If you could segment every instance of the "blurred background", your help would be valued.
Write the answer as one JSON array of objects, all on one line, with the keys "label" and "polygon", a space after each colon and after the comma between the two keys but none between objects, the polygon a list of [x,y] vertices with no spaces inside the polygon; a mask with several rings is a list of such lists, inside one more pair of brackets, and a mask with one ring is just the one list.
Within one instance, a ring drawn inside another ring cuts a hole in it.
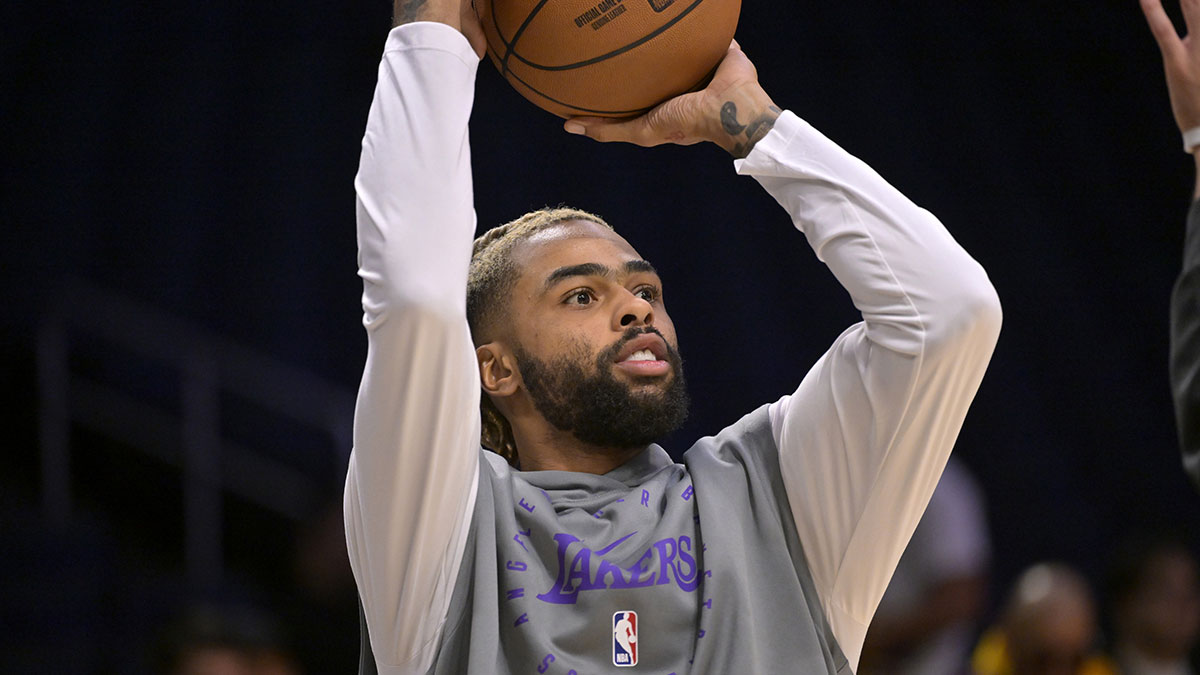
[{"label": "blurred background", "polygon": [[[345,560],[340,503],[356,386],[365,355],[355,255],[353,175],[391,9],[387,3],[152,3],[117,1],[83,6],[7,2],[0,10],[0,382],[4,386],[0,418],[0,670],[11,672],[178,673],[181,655],[200,653],[257,670],[196,672],[353,672],[358,662],[355,588]],[[1200,543],[1200,501],[1181,471],[1166,376],[1168,296],[1178,267],[1193,170],[1171,117],[1158,53],[1134,0],[1042,4],[846,2],[746,3],[737,36],[775,100],[811,122],[933,213],[986,268],[1005,305],[1005,331],[954,451],[969,483],[970,533],[932,537],[962,544],[960,576],[970,576],[969,642],[1004,615],[1006,592],[1037,562],[1058,561],[1092,590],[1102,624],[1088,643],[1103,651],[1114,643],[1112,572],[1128,542],[1166,532],[1192,557]],[[856,316],[852,304],[775,203],[714,147],[644,149],[596,144],[561,132],[560,121],[521,99],[486,62],[480,69],[471,136],[479,223],[486,228],[541,206],[565,203],[604,214],[663,274],[695,402],[687,426],[663,444],[674,453],[794,388],[808,367]]]}]

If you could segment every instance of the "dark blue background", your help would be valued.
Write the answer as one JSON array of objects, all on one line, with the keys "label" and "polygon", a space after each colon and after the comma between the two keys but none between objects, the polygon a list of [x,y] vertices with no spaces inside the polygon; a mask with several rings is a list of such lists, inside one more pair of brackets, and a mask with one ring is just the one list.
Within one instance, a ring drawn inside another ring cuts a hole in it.
[{"label": "dark blue background", "polygon": [[[810,121],[936,215],[989,272],[1006,310],[1003,335],[956,447],[985,487],[994,535],[997,590],[1031,561],[1060,557],[1098,577],[1115,541],[1132,531],[1173,525],[1196,539],[1199,500],[1180,470],[1165,371],[1169,290],[1176,274],[1193,170],[1171,118],[1158,54],[1134,0],[1019,5],[1001,3],[904,3],[852,0],[832,3],[746,3],[737,36],[776,102]],[[74,275],[161,308],[354,388],[365,354],[356,272],[352,178],[391,8],[382,3],[208,3],[152,5],[125,0],[81,7],[8,2],[0,12],[0,276],[3,280],[3,378],[7,394],[4,504],[18,510],[36,502],[36,443],[33,425],[33,328],[63,280]],[[856,316],[850,302],[773,201],[713,146],[655,149],[602,145],[561,132],[560,121],[525,102],[486,63],[481,66],[471,133],[479,222],[488,227],[545,204],[567,203],[601,213],[662,271],[696,403],[686,428],[672,440],[675,451],[792,389],[823,350]]]}]

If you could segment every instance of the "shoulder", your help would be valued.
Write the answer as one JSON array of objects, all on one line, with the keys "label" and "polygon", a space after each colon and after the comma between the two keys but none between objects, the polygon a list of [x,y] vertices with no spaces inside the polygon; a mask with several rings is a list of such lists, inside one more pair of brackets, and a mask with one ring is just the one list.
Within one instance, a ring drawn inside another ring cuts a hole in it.
[{"label": "shoulder", "polygon": [[507,479],[512,474],[512,468],[505,459],[496,453],[480,446],[480,461],[481,473],[489,477]]},{"label": "shoulder", "polygon": [[683,455],[683,463],[697,486],[710,485],[714,491],[731,495],[736,492],[745,492],[780,503],[785,503],[779,463],[779,451],[773,433],[767,405],[763,405],[722,430],[718,434],[700,439]]},{"label": "shoulder", "polygon": [[765,451],[769,454],[777,455],[769,411],[769,405],[763,405],[723,429],[715,435],[702,438],[695,442],[683,455],[683,464],[691,470],[696,463],[704,464],[710,461],[727,462],[737,462],[756,457]]}]

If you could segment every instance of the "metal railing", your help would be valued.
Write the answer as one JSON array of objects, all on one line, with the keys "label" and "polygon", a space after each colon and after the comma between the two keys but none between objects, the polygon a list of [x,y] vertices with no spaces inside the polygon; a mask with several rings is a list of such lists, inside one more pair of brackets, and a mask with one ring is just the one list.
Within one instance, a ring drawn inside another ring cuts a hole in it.
[{"label": "metal railing", "polygon": [[[354,392],[274,358],[197,328],[184,321],[130,299],[77,281],[70,283],[42,320],[38,334],[37,361],[43,509],[50,524],[62,526],[70,520],[72,509],[72,428],[83,428],[179,469],[183,490],[185,564],[189,581],[199,587],[219,583],[223,574],[223,500],[228,493],[294,521],[308,516],[327,484],[272,454],[229,438],[222,428],[221,394],[231,394],[295,424],[309,434],[317,434],[342,467],[349,452]],[[160,369],[164,364],[178,381],[181,396],[175,404],[123,388],[118,375],[79,373],[71,358],[79,343],[101,344]]]}]

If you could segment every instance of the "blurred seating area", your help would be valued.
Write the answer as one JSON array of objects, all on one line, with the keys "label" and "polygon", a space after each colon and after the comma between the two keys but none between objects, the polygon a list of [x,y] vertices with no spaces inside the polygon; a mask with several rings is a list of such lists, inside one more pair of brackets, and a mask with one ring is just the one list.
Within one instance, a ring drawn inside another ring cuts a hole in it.
[{"label": "blurred seating area", "polygon": [[[1095,552],[1103,577],[1090,580],[1072,564],[1061,561],[1033,561],[1005,588],[995,589],[990,576],[992,551],[983,494],[967,467],[953,456],[904,555],[867,635],[858,675],[1194,675],[1200,672],[1200,569],[1194,548],[1196,527],[1184,528],[1194,539],[1170,531],[1133,533],[1110,550]],[[989,603],[989,585],[999,596]]]},{"label": "blurred seating area", "polygon": [[357,599],[346,556],[341,517],[341,485],[349,451],[353,393],[300,369],[203,331],[171,315],[78,282],[64,292],[72,311],[48,311],[39,329],[35,366],[37,445],[5,480],[4,510],[0,514],[0,626],[0,671],[18,673],[342,673],[358,660]]}]

